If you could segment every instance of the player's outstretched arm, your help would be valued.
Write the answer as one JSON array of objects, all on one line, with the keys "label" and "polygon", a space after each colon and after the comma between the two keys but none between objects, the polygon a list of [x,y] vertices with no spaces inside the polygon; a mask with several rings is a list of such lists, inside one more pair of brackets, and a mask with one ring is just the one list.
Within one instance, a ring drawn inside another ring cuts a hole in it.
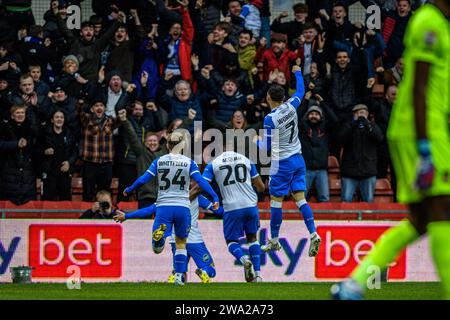
[{"label": "player's outstretched arm", "polygon": [[304,78],[303,80],[302,72],[300,67],[296,65],[294,65],[292,69],[292,71],[294,74],[296,78],[296,91],[292,96],[290,100],[290,102],[296,109],[300,106],[305,93]]},{"label": "player's outstretched arm", "polygon": [[[190,173],[191,177],[195,180],[200,188],[209,195],[213,198],[214,204],[213,203],[214,209],[218,209],[219,203],[219,199],[217,195],[212,188],[206,179],[201,175],[197,165],[192,159],[191,162],[191,166]],[[205,173],[209,172],[208,167],[212,164],[208,164],[205,170]],[[210,181],[213,179],[209,179]]]},{"label": "player's outstretched arm", "polygon": [[141,187],[147,183],[152,180],[152,178],[156,175],[157,171],[157,162],[159,158],[158,158],[153,161],[148,170],[133,183],[132,186],[128,187],[123,191],[123,196],[127,196],[133,191],[140,188]]},{"label": "player's outstretched arm", "polygon": [[199,206],[206,210],[210,210],[215,214],[221,216],[223,215],[223,207],[220,207],[216,210],[213,209],[213,203],[207,199],[207,198],[202,195],[198,196]]},{"label": "player's outstretched arm", "polygon": [[[139,219],[150,218],[156,211],[156,204],[152,204],[152,205],[129,213],[126,213],[119,211],[119,215],[114,216],[114,220],[121,222],[126,220],[131,219]],[[123,219],[124,220],[120,221],[122,218],[122,214],[123,213],[123,217]]]}]

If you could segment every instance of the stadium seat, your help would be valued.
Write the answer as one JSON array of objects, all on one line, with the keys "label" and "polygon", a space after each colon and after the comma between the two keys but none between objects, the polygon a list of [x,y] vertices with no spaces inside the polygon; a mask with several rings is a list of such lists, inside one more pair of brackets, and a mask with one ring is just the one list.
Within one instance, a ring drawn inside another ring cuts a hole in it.
[{"label": "stadium seat", "polygon": [[41,179],[37,178],[36,181],[36,200],[41,200],[42,188],[40,187],[42,187],[41,183]]},{"label": "stadium seat", "polygon": [[72,201],[82,201],[83,189],[82,178],[80,177],[73,177],[72,180]]},{"label": "stadium seat", "polygon": [[374,84],[373,88],[372,89],[372,96],[378,98],[382,98],[384,96],[384,92],[385,88],[383,84]]},{"label": "stadium seat", "polygon": [[336,178],[331,178],[330,175],[328,179],[330,191],[330,202],[341,202],[341,180]]},{"label": "stadium seat", "polygon": [[340,168],[339,163],[336,157],[334,156],[329,156],[328,159],[328,177],[334,179],[339,179],[340,177]]},{"label": "stadium seat", "polygon": [[375,189],[374,203],[392,203],[393,201],[393,191],[391,187],[390,181],[387,179],[377,179]]}]

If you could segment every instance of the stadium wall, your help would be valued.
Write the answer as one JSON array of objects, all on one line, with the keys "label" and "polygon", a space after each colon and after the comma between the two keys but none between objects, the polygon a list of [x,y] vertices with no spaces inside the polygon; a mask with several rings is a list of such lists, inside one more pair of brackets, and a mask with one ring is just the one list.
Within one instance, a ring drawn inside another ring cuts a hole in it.
[{"label": "stadium wall", "polygon": [[[69,277],[77,277],[72,268],[68,273],[68,268],[74,265],[79,267],[81,281],[87,282],[115,282],[166,281],[172,269],[171,249],[168,245],[161,255],[154,254],[151,249],[151,222],[143,220],[128,221],[123,224],[99,221],[2,219],[0,223],[0,282],[11,282],[10,267],[26,265],[33,267],[33,282],[66,282]],[[308,257],[309,238],[308,233],[302,221],[291,220],[283,222],[280,241],[283,251],[262,255],[262,275],[265,282],[301,282],[334,281],[345,278],[361,259],[369,252],[377,238],[389,227],[398,222],[372,221],[317,221],[318,231],[323,240],[320,252],[316,259]],[[389,281],[437,281],[426,238],[422,238],[406,250],[389,269],[388,275]],[[222,222],[217,220],[202,220],[198,222],[215,263],[217,275],[213,282],[243,282],[243,267],[234,262],[228,251],[222,235]],[[262,220],[259,236],[261,242],[265,242],[269,234],[269,221]],[[195,282],[199,281],[194,272],[196,268],[191,260],[188,275],[188,281]]]}]

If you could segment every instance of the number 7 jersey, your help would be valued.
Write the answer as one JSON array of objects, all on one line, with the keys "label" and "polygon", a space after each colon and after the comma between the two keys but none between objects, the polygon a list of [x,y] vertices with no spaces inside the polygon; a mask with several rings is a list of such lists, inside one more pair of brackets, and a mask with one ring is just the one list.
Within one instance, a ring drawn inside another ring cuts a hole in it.
[{"label": "number 7 jersey", "polygon": [[266,134],[271,142],[272,160],[276,160],[278,161],[289,158],[290,156],[301,153],[301,146],[298,134],[298,118],[296,109],[294,105],[298,105],[301,103],[301,99],[297,97],[293,97],[283,103],[267,115],[264,120],[264,129],[266,130]]},{"label": "number 7 jersey", "polygon": [[252,186],[252,179],[257,177],[259,175],[254,164],[247,158],[241,154],[232,151],[228,151],[223,153],[207,165],[203,173],[203,177],[210,182],[215,179],[219,187],[223,200],[223,207],[225,212],[257,206],[257,195]]},{"label": "number 7 jersey", "polygon": [[192,159],[180,154],[168,154],[155,159],[152,163],[147,172],[154,176],[158,176],[158,196],[156,206],[177,206],[190,207],[189,195],[190,185],[190,178],[195,172],[199,172],[198,166]]}]

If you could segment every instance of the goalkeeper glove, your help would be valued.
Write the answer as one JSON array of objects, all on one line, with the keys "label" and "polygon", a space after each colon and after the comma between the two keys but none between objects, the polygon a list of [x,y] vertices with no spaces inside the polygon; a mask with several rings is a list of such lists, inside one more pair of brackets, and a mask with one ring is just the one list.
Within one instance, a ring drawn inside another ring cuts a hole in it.
[{"label": "goalkeeper glove", "polygon": [[425,139],[418,140],[418,150],[420,157],[419,165],[417,170],[416,183],[417,188],[424,191],[430,188],[434,179],[435,169],[432,159],[431,154],[430,145],[429,141]]}]

